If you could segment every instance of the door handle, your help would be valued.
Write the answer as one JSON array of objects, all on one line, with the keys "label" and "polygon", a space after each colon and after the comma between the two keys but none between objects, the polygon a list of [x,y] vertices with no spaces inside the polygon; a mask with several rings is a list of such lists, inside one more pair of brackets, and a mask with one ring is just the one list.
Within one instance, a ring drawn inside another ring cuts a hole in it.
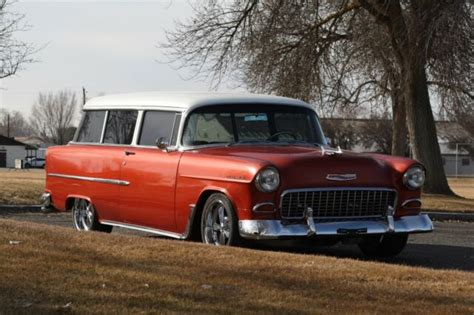
[{"label": "door handle", "polygon": [[126,156],[135,155],[136,153],[132,151],[126,151],[124,152]]}]

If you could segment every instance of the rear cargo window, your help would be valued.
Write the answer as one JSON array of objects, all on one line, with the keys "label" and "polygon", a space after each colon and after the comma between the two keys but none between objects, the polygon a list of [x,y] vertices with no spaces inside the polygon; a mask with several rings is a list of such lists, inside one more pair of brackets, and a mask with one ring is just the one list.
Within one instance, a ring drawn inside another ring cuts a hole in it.
[{"label": "rear cargo window", "polygon": [[164,136],[166,142],[171,145],[173,145],[176,143],[171,143],[173,136],[173,125],[179,125],[179,121],[175,112],[153,111],[148,111],[144,113],[143,123],[139,141],[138,145],[151,146],[156,146],[156,140]]},{"label": "rear cargo window", "polygon": [[105,115],[105,111],[88,111],[84,113],[84,114],[79,133],[77,137],[76,142],[99,143],[101,139],[102,132],[104,121]]},{"label": "rear cargo window", "polygon": [[110,111],[109,110],[103,142],[113,144],[131,144],[133,137],[136,122],[137,118],[137,111],[127,110],[114,110]]}]

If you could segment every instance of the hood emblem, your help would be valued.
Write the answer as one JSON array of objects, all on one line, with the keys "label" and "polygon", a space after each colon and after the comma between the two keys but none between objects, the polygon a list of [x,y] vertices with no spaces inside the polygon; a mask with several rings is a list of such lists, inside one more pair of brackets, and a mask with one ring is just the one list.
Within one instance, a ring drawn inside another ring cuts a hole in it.
[{"label": "hood emblem", "polygon": [[357,179],[357,175],[355,174],[328,174],[326,177],[327,180],[336,181],[348,181]]}]

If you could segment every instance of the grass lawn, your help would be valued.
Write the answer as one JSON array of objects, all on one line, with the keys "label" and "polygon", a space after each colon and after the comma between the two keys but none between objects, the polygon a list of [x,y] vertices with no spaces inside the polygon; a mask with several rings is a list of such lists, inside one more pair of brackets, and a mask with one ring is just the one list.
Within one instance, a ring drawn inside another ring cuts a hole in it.
[{"label": "grass lawn", "polygon": [[69,229],[0,219],[0,310],[4,313],[50,313],[59,312],[82,313],[296,313],[304,314],[328,313],[431,313],[435,314],[450,313],[474,314],[474,272],[444,271],[322,256],[259,251],[241,248],[218,248],[196,243],[128,236],[115,234],[83,233]]},{"label": "grass lawn", "polygon": [[23,205],[30,205],[39,204],[41,195],[44,191],[45,179],[45,174],[44,170],[39,170],[33,169],[28,171],[24,170],[9,170],[0,168],[0,204]]},{"label": "grass lawn", "polygon": [[[3,187],[0,191],[0,204],[9,204],[18,205],[22,204],[27,205],[38,204],[40,201],[40,197],[43,192],[45,176],[44,170],[16,171],[8,171],[4,169],[0,169],[0,187]],[[445,211],[468,212],[474,212],[474,178],[449,178],[449,183],[452,189],[460,196],[465,198],[452,197],[448,197],[440,195],[423,195],[423,208],[428,211]]]},{"label": "grass lawn", "polygon": [[425,194],[422,196],[423,208],[427,211],[443,211],[466,212],[474,212],[474,178],[448,178],[449,184],[452,190],[463,198],[455,197],[450,197],[442,195],[437,195]]}]

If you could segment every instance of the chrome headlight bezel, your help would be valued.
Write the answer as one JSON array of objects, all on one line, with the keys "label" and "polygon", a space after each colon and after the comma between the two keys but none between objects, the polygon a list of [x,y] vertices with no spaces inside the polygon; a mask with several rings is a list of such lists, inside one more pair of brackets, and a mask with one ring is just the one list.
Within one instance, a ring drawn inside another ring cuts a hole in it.
[{"label": "chrome headlight bezel", "polygon": [[403,177],[403,182],[406,187],[412,190],[420,189],[422,188],[426,178],[426,174],[424,168],[419,165],[418,165],[410,167],[404,174]]},{"label": "chrome headlight bezel", "polygon": [[255,179],[255,184],[258,190],[262,192],[269,193],[273,192],[277,190],[280,184],[280,176],[278,170],[274,167],[266,167],[259,171]]}]

